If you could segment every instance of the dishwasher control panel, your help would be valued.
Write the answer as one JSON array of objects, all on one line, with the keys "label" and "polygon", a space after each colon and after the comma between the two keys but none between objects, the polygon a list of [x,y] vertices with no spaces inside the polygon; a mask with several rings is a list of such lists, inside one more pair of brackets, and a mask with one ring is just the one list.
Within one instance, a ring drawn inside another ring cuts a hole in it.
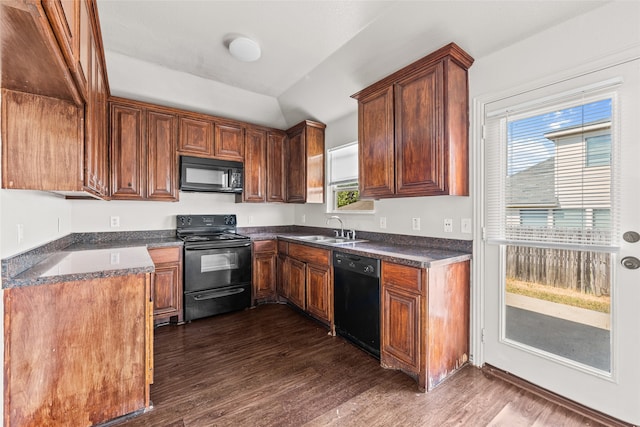
[{"label": "dishwasher control panel", "polygon": [[334,268],[339,268],[373,277],[380,277],[380,261],[381,260],[342,252],[333,252],[333,264]]}]

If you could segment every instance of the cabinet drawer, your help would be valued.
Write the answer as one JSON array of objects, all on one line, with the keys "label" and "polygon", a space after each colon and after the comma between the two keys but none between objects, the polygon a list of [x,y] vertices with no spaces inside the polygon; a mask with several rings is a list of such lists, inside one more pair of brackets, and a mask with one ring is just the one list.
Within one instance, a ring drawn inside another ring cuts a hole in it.
[{"label": "cabinet drawer", "polygon": [[328,250],[320,249],[304,245],[297,244],[293,243],[289,243],[288,253],[290,257],[300,260],[304,262],[316,264],[321,265],[330,265],[330,251]]},{"label": "cabinet drawer", "polygon": [[261,241],[257,241],[253,242],[253,248],[254,252],[276,252],[277,247],[276,244],[276,240],[263,240]]},{"label": "cabinet drawer", "polygon": [[422,270],[418,268],[382,261],[382,281],[385,286],[397,287],[417,292],[422,292]]},{"label": "cabinet drawer", "polygon": [[148,250],[151,257],[155,265],[167,263],[172,263],[179,262],[181,258],[182,248],[181,246],[176,246],[174,247],[152,248]]}]

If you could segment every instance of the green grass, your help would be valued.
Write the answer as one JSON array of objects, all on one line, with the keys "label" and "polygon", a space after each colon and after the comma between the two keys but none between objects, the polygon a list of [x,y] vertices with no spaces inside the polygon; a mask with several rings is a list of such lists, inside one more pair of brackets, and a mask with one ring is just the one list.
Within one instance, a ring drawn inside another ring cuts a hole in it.
[{"label": "green grass", "polygon": [[588,295],[566,289],[556,288],[535,283],[507,280],[506,292],[517,294],[542,300],[586,309],[606,313],[610,313],[610,298],[607,296],[600,296]]}]

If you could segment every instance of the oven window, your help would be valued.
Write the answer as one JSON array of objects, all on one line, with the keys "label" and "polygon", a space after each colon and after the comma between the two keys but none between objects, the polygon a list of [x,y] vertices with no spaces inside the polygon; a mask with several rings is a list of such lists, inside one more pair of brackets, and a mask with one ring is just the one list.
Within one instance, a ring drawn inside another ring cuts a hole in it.
[{"label": "oven window", "polygon": [[224,186],[227,181],[227,172],[223,170],[202,169],[198,168],[192,168],[186,167],[186,179],[187,183],[196,184],[210,184]]},{"label": "oven window", "polygon": [[221,252],[223,253],[218,253],[203,255],[201,257],[201,273],[211,272],[215,271],[237,269],[238,267],[238,252]]}]

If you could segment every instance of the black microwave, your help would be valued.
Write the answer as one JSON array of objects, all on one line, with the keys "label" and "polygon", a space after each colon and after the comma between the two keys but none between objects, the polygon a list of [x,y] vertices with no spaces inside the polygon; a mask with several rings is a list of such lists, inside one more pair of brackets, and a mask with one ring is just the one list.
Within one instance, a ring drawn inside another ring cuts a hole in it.
[{"label": "black microwave", "polygon": [[242,193],[243,184],[243,164],[239,162],[214,159],[185,156],[180,156],[180,191],[206,192]]}]

